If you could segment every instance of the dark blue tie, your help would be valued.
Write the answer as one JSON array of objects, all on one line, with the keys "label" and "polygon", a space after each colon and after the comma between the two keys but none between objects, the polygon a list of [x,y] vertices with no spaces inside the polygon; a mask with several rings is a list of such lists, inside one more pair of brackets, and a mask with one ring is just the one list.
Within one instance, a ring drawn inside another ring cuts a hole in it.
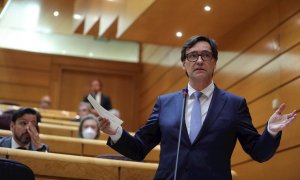
[{"label": "dark blue tie", "polygon": [[202,126],[202,121],[201,108],[200,97],[202,94],[201,92],[197,92],[197,91],[193,93],[193,94],[195,98],[194,103],[192,109],[191,115],[190,130],[190,139],[191,143],[193,143],[197,136]]}]

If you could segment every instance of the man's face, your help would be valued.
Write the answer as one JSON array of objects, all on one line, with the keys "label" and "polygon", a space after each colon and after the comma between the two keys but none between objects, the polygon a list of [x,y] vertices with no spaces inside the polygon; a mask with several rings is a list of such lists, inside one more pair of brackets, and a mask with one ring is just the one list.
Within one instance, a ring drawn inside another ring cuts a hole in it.
[{"label": "man's face", "polygon": [[90,112],[89,108],[87,106],[83,105],[81,105],[78,110],[78,115],[81,117],[88,115]]},{"label": "man's face", "polygon": [[[183,68],[187,73],[189,77],[190,80],[196,82],[211,81],[212,79],[213,73],[215,69],[216,65],[216,61],[213,57],[212,59],[207,61],[203,61],[201,58],[201,56],[199,56],[198,60],[195,62],[191,62],[187,60],[186,59],[183,63]],[[199,54],[201,54],[201,52],[212,52],[209,43],[208,43],[204,41],[197,42],[194,46],[189,49],[186,50],[186,54],[192,53],[195,52]]]},{"label": "man's face", "polygon": [[25,145],[29,143],[31,140],[31,138],[27,130],[30,124],[36,127],[37,125],[37,119],[36,115],[30,114],[24,114],[23,116],[17,119],[15,123],[11,121],[10,128],[13,134],[14,139],[21,145]]},{"label": "man's face", "polygon": [[100,91],[101,91],[101,86],[99,82],[99,81],[94,80],[94,81],[91,82],[91,87],[90,88],[92,92],[96,93]]}]

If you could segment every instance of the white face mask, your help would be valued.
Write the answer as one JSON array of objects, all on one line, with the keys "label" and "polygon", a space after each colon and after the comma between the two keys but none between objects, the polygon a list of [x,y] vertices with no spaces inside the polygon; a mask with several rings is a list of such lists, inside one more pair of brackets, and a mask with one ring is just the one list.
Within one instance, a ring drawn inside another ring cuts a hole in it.
[{"label": "white face mask", "polygon": [[83,138],[88,139],[94,139],[95,138],[97,133],[90,127],[89,127],[85,129],[84,129],[82,133]]}]

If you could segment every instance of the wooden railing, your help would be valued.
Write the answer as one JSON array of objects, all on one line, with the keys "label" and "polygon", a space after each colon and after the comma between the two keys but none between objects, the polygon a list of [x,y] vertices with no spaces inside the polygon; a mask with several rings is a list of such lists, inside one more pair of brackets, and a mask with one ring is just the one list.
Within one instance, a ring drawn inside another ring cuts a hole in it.
[{"label": "wooden railing", "polygon": [[[51,135],[44,134],[40,134],[41,141],[49,146],[49,148],[50,152],[66,154],[78,155],[85,156],[94,156],[111,154],[114,155],[118,155],[118,153],[107,145],[105,140],[92,140],[76,138]],[[145,157],[145,161],[148,162],[159,162],[160,146],[157,146]],[[0,136],[9,136],[11,135],[11,131],[5,130],[0,130]]]},{"label": "wooden railing", "polygon": [[86,180],[93,179],[110,180],[141,179],[145,180],[149,179],[153,179],[156,170],[159,164],[155,163],[148,163],[125,161],[104,159],[61,154],[30,151],[19,150],[15,149],[4,148],[0,148],[0,157],[15,160],[27,165],[32,169],[37,179],[73,179],[80,180],[84,179]]}]

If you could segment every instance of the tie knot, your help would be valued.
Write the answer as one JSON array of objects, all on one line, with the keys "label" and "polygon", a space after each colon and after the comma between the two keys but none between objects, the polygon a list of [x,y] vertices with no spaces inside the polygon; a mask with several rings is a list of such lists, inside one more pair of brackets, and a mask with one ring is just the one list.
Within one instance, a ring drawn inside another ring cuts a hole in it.
[{"label": "tie knot", "polygon": [[201,97],[202,93],[200,91],[196,91],[192,94],[194,94],[195,99],[199,99]]}]

